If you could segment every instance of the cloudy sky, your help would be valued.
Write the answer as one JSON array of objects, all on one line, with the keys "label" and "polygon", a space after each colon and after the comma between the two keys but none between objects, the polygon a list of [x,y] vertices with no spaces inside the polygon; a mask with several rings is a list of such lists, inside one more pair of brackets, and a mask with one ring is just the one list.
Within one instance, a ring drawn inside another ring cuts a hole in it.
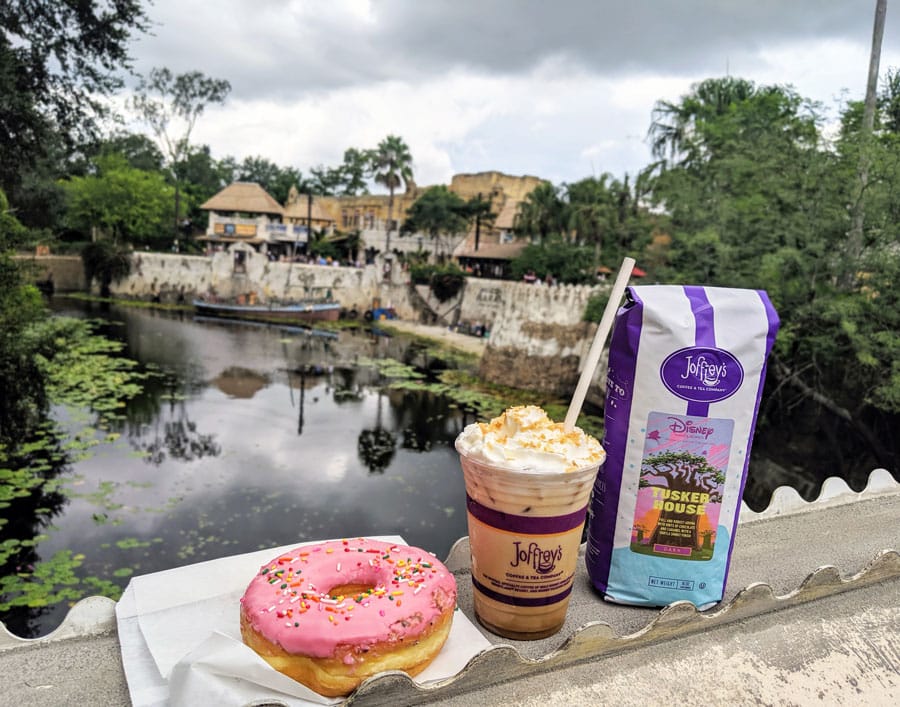
[{"label": "cloudy sky", "polygon": [[[315,165],[337,166],[347,147],[370,148],[390,133],[404,137],[413,154],[415,179],[421,185],[447,183],[453,174],[491,170],[540,176],[559,184],[606,172],[620,178],[636,172],[650,161],[646,135],[655,101],[679,99],[696,81],[728,74],[764,84],[789,84],[833,115],[843,101],[863,98],[876,0],[386,0],[152,0],[148,10],[154,29],[134,42],[132,52],[137,73],[164,66],[176,73],[196,70],[231,82],[232,90],[224,106],[210,108],[198,121],[191,142],[209,145],[215,158],[258,155],[305,172]],[[900,17],[896,6],[888,9],[880,71],[900,67]]]}]

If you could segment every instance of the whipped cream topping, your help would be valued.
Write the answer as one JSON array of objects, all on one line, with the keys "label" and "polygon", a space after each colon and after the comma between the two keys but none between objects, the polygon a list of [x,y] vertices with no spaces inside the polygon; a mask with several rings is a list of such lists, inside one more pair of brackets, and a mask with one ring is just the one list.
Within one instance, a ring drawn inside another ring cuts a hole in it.
[{"label": "whipped cream topping", "polygon": [[468,457],[482,460],[491,464],[513,470],[541,473],[556,473],[572,471],[593,465],[598,465],[605,459],[605,452],[598,441],[577,427],[567,432],[562,423],[554,423],[542,408],[533,405],[508,408],[503,414],[487,423],[473,423],[465,427],[456,442],[457,450]]}]

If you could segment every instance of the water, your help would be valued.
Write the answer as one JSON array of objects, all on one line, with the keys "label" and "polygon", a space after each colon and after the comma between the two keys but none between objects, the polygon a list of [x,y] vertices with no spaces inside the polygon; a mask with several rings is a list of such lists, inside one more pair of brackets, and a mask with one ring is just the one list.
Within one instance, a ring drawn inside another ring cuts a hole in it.
[{"label": "water", "polygon": [[[113,307],[104,313],[78,302],[57,300],[53,307],[62,314],[107,318],[103,333],[127,343],[125,355],[162,372],[128,408],[119,441],[94,448],[92,455],[65,472],[68,499],[60,503],[46,539],[38,543],[35,555],[44,560],[65,549],[85,556],[77,575],[126,585],[129,576],[294,542],[371,534],[395,534],[444,558],[455,540],[466,534],[463,480],[452,442],[469,419],[441,399],[418,391],[388,391],[375,369],[354,365],[360,357],[409,359],[417,354],[407,341],[348,330],[329,337],[271,327],[193,319],[192,315]],[[70,606],[64,601],[45,611],[21,611],[6,623],[22,636],[46,633],[63,619]]]},{"label": "water", "polygon": [[[106,319],[100,333],[126,342],[125,355],[159,372],[127,407],[118,440],[95,447],[91,456],[62,469],[63,492],[15,502],[3,531],[6,538],[39,538],[25,564],[52,565],[56,595],[48,608],[16,608],[2,617],[10,631],[25,636],[43,635],[57,626],[78,596],[106,593],[115,597],[131,576],[294,542],[370,534],[396,534],[442,558],[466,531],[463,482],[452,440],[472,419],[441,398],[419,391],[390,390],[374,367],[358,365],[361,359],[391,358],[431,369],[442,365],[409,340],[356,331],[325,335],[274,327],[196,319],[190,314],[105,306],[58,298],[51,304],[59,314]],[[766,507],[773,488],[788,483],[812,500],[826,476],[842,476],[858,491],[877,462],[862,452],[849,434],[826,428],[827,417],[787,410],[757,435],[744,500],[756,510]],[[55,556],[67,552],[72,569],[53,564]],[[842,447],[822,443],[840,439]]]}]

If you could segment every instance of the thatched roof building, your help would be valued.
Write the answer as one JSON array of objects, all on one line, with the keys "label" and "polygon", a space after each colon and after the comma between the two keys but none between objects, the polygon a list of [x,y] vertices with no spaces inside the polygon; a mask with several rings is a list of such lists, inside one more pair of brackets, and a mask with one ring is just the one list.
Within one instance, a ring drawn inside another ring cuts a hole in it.
[{"label": "thatched roof building", "polygon": [[201,209],[223,213],[269,214],[284,217],[284,208],[257,183],[245,182],[234,182],[216,194],[200,206]]}]

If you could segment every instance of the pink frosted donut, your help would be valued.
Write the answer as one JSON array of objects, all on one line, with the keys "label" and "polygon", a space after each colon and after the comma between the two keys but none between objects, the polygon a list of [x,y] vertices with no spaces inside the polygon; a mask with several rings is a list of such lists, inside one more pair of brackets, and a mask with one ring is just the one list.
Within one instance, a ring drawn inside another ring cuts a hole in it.
[{"label": "pink frosted donut", "polygon": [[325,696],[347,695],[369,676],[387,670],[403,670],[413,676],[422,671],[438,653],[449,634],[456,598],[456,578],[432,555],[422,549],[361,538],[298,547],[263,565],[241,598],[241,630],[243,641],[276,669]]}]

